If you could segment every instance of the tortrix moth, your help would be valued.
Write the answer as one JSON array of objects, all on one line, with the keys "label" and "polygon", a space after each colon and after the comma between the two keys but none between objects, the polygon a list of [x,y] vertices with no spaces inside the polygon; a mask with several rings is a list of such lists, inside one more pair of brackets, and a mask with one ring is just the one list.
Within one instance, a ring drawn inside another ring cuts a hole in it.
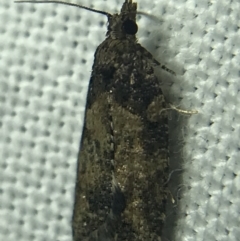
[{"label": "tortrix moth", "polygon": [[77,177],[75,193],[75,200],[72,223],[74,241],[160,241],[165,217],[165,206],[168,193],[166,182],[169,174],[168,169],[168,115],[166,109],[167,105],[160,86],[160,82],[154,74],[154,67],[159,66],[167,71],[172,72],[153,58],[151,54],[137,42],[136,34],[138,29],[136,22],[137,4],[131,0],[125,0],[120,13],[114,14],[92,9],[79,5],[57,1],[16,1],[20,2],[49,3],[59,3],[87,9],[91,11],[106,15],[108,19],[108,29],[105,40],[99,45],[96,51],[89,87],[86,106],[84,125],[78,160]]}]

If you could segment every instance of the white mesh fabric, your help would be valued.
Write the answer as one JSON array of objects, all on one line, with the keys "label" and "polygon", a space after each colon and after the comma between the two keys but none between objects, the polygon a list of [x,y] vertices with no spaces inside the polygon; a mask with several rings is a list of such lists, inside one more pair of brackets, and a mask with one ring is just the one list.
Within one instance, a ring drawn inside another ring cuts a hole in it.
[{"label": "white mesh fabric", "polygon": [[[0,241],[40,241],[71,240],[71,220],[77,159],[87,87],[96,48],[104,39],[106,30],[106,17],[81,9],[55,4],[16,4],[8,0],[1,0],[0,9],[0,143]],[[189,118],[184,136],[184,170],[178,221],[175,230],[175,240],[202,241],[228,241],[239,240],[240,234],[240,178],[239,145],[240,123],[240,80],[240,57],[239,52],[240,34],[239,25],[240,2],[236,0],[209,1],[201,0],[138,0],[139,9],[161,19],[161,21],[151,20],[141,15],[139,22],[139,40],[158,60],[177,72],[178,76],[174,77],[160,70],[166,81],[172,80],[169,97],[174,104],[188,110],[196,109],[200,113]],[[89,1],[85,0],[77,1],[77,3],[113,13],[119,11],[123,1],[115,0],[108,1],[100,0]]]}]

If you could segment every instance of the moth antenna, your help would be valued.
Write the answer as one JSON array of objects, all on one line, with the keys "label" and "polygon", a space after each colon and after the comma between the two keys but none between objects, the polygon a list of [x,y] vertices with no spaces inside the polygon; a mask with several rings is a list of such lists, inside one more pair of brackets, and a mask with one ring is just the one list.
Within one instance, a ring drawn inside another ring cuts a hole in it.
[{"label": "moth antenna", "polygon": [[142,15],[156,22],[160,22],[158,23],[164,22],[162,20],[155,16],[151,14],[149,14],[145,12],[141,11],[137,11],[138,16],[139,15]]},{"label": "moth antenna", "polygon": [[72,3],[69,3],[61,1],[14,1],[14,3],[54,3],[66,5],[72,6],[88,10],[94,12],[102,14],[108,16],[106,17],[111,17],[112,15],[107,12],[98,10],[91,8],[76,4]]}]

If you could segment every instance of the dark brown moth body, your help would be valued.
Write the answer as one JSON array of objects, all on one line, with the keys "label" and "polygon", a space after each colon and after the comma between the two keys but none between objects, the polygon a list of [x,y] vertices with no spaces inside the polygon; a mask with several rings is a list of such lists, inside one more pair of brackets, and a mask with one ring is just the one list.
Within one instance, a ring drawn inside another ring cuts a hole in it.
[{"label": "dark brown moth body", "polygon": [[73,217],[73,233],[74,241],[148,241],[160,241],[165,215],[165,205],[167,197],[167,191],[164,185],[168,176],[168,120],[165,101],[158,80],[154,74],[153,68],[157,63],[149,52],[138,43],[135,35],[137,31],[136,18],[136,11],[137,5],[130,0],[126,0],[122,7],[120,14],[109,15],[109,25],[106,39],[99,46],[96,51],[89,88],[87,100],[84,125],[78,162],[77,179]]},{"label": "dark brown moth body", "polygon": [[[154,73],[153,67],[157,65],[171,72],[154,59],[151,54],[138,43],[135,35],[137,31],[136,18],[137,4],[129,0],[125,0],[120,13],[112,15],[106,12],[88,9],[108,16],[108,26],[107,37],[99,46],[96,51],[89,87],[85,115],[85,119],[78,160],[77,177],[72,225],[74,241],[160,241],[165,217],[165,206],[168,192],[165,184],[169,175],[168,170],[168,120],[165,100],[158,80]],[[89,8],[74,4],[57,1],[49,1],[49,2],[61,3],[87,9]],[[37,3],[47,3],[44,1],[33,1]],[[21,2],[32,2],[30,1],[17,1]]]}]

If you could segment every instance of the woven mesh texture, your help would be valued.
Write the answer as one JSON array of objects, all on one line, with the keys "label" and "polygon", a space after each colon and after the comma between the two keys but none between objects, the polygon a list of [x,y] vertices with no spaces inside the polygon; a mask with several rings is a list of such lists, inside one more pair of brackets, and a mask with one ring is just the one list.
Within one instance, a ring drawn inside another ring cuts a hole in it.
[{"label": "woven mesh texture", "polygon": [[[71,220],[78,150],[81,133],[86,93],[96,47],[104,40],[106,29],[106,17],[77,8],[53,4],[14,4],[12,0],[0,0],[0,7],[0,142],[0,241],[71,241]],[[176,78],[160,70],[160,78],[169,83],[168,97],[175,105],[187,110],[198,110],[198,114],[190,116],[182,130],[182,149],[179,155],[183,157],[183,178],[179,187],[181,200],[177,202],[178,216],[172,240],[205,241],[229,241],[240,240],[240,153],[240,107],[240,57],[239,53],[240,33],[240,0],[223,0],[219,1],[201,0],[138,0],[139,9],[160,19],[152,19],[141,15],[138,22],[139,28],[139,42],[154,54],[155,58],[177,73]],[[76,0],[77,3],[113,13],[119,11],[123,2],[119,0],[95,0],[90,2],[86,0]]]}]

